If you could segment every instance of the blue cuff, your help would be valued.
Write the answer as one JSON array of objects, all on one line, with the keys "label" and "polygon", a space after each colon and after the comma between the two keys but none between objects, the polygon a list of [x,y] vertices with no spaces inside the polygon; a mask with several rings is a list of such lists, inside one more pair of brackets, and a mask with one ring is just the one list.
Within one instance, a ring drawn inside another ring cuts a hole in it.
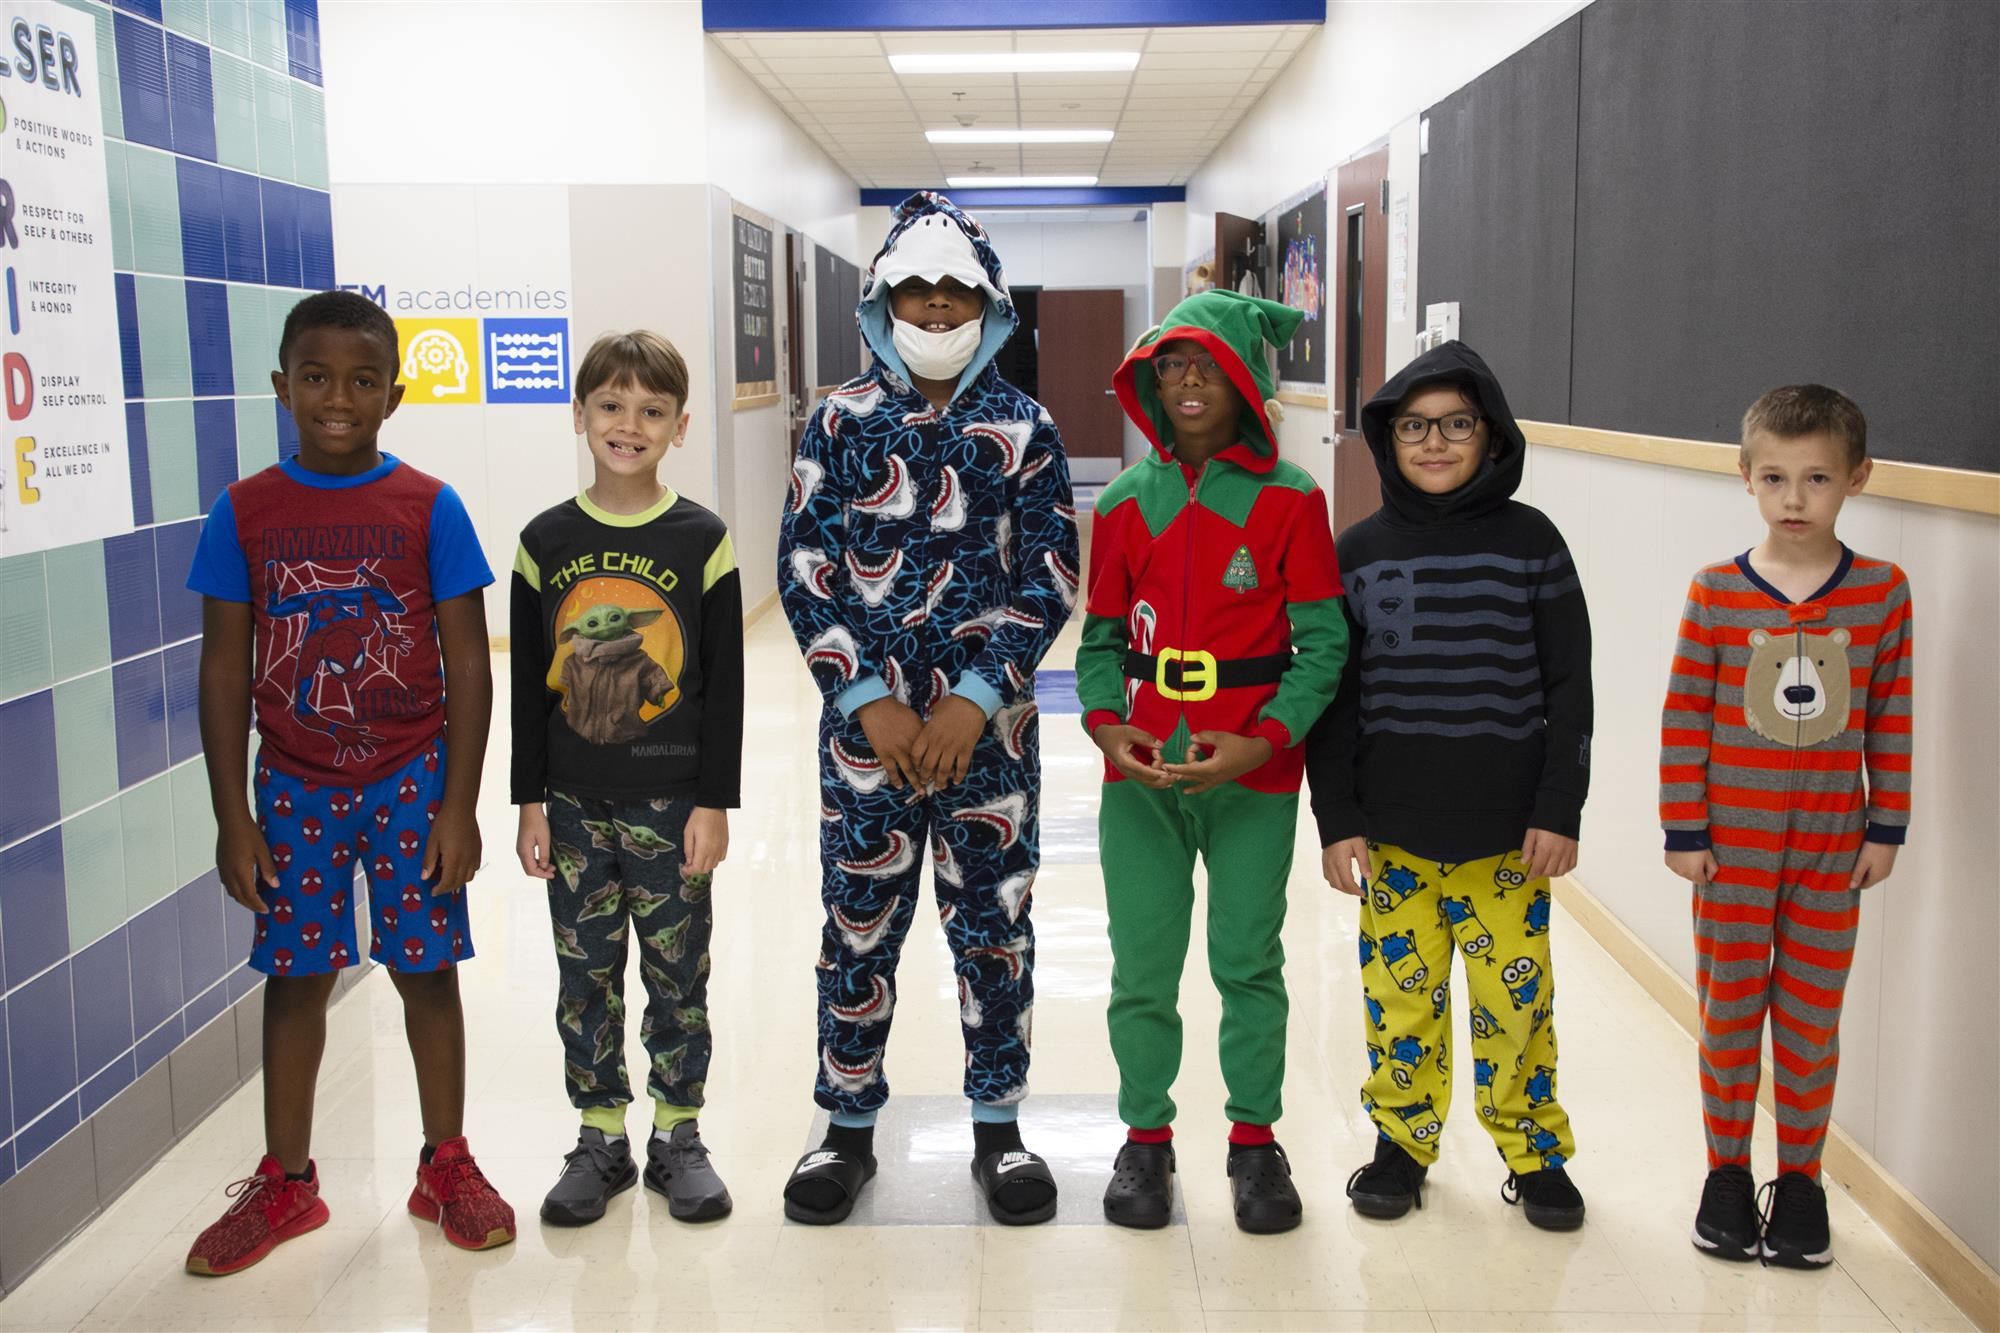
[{"label": "blue cuff", "polygon": [[1894,826],[1871,822],[1867,826],[1864,840],[1871,843],[1898,846],[1905,844],[1907,830],[1905,826]]},{"label": "blue cuff", "polygon": [[973,1101],[970,1105],[971,1119],[976,1123],[1011,1123],[1017,1121],[1019,1116],[1019,1103],[1010,1103],[1006,1105],[998,1105]]},{"label": "blue cuff", "polygon": [[998,691],[983,678],[969,670],[962,673],[954,690],[956,694],[978,705],[990,719],[1002,705],[1002,698]]},{"label": "blue cuff", "polygon": [[890,687],[878,676],[869,676],[856,682],[834,699],[834,704],[844,717],[851,718],[860,707],[891,695]]},{"label": "blue cuff", "polygon": [[1681,852],[1710,850],[1713,844],[1708,829],[1686,830],[1670,830],[1665,831],[1665,850],[1672,852]]},{"label": "blue cuff", "polygon": [[859,1112],[845,1112],[835,1111],[830,1113],[829,1122],[831,1126],[852,1129],[871,1128],[876,1124],[878,1112],[873,1110]]}]

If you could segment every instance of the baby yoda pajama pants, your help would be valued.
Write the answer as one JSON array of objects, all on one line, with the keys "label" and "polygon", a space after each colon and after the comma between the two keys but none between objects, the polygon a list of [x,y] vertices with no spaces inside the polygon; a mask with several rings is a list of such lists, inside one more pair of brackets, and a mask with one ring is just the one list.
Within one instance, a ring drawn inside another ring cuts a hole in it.
[{"label": "baby yoda pajama pants", "polygon": [[636,935],[647,1002],[639,1033],[651,1065],[647,1089],[655,1101],[673,1108],[700,1108],[712,1045],[706,1010],[712,918],[709,875],[689,874],[683,868],[685,826],[695,804],[690,798],[630,804],[553,793],[547,806],[556,876],[548,885],[559,973],[558,1027],[565,1054],[565,1076],[570,1099],[577,1108],[621,1107],[633,1099],[626,1063],[624,983],[629,937]]},{"label": "baby yoda pajama pants", "polygon": [[1503,1159],[1512,1171],[1523,1173],[1563,1165],[1576,1151],[1568,1116],[1556,1099],[1557,1046],[1554,1025],[1548,882],[1530,879],[1517,853],[1460,863],[1440,863],[1391,846],[1371,844],[1371,871],[1364,887],[1360,945],[1370,1074],[1363,1086],[1363,1102],[1379,1130],[1425,1166],[1436,1160],[1450,1100],[1451,967],[1454,945],[1464,957],[1470,1004],[1476,1108]]}]

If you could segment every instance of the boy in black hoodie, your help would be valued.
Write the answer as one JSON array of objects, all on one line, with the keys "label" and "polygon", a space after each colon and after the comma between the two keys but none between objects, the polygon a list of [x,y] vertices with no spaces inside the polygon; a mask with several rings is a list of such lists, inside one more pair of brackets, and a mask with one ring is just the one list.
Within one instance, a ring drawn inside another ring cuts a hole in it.
[{"label": "boy in black hoodie", "polygon": [[1560,534],[1543,513],[1514,501],[1527,446],[1496,379],[1474,350],[1454,340],[1399,371],[1363,408],[1363,428],[1381,473],[1383,508],[1337,539],[1353,645],[1337,697],[1308,740],[1308,772],[1328,883],[1363,900],[1360,942],[1370,1068],[1362,1099],[1380,1134],[1374,1161],[1354,1172],[1347,1193],[1363,1215],[1393,1219],[1415,1205],[1450,1102],[1450,973],[1454,941],[1466,960],[1477,1106],[1510,1172],[1501,1194],[1545,1230],[1580,1227],[1585,1204],[1563,1168],[1575,1151],[1568,1118],[1557,1101],[1548,879],[1574,869],[1592,726],[1589,623],[1578,575]]}]

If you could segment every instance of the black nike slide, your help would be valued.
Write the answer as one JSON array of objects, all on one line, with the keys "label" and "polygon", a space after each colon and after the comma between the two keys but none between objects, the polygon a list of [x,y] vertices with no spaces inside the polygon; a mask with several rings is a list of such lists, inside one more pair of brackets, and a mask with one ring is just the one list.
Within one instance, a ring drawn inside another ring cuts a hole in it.
[{"label": "black nike slide", "polygon": [[1046,1222],[1056,1215],[1058,1200],[1056,1183],[1044,1159],[1035,1153],[1020,1149],[1008,1149],[991,1153],[974,1161],[971,1168],[973,1178],[985,1196],[990,1215],[1002,1225],[1023,1226]]},{"label": "black nike slide", "polygon": [[[876,1174],[877,1164],[875,1156],[818,1149],[802,1156],[786,1183],[784,1211],[788,1219],[808,1225],[832,1225],[842,1222],[850,1215],[863,1187]],[[803,1182],[823,1182],[839,1192],[838,1202],[825,1209],[811,1207],[795,1199],[795,1188]]]}]

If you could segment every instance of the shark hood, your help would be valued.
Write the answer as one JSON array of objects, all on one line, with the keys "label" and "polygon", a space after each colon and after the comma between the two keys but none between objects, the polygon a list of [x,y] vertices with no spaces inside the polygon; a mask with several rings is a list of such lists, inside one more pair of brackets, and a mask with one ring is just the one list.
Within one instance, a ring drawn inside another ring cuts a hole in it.
[{"label": "shark hood", "polygon": [[976,381],[1019,325],[1019,319],[1007,287],[999,258],[982,226],[943,195],[924,190],[911,195],[896,208],[891,229],[864,278],[862,299],[857,309],[857,324],[878,363],[908,383],[913,378],[893,342],[889,295],[896,284],[915,276],[934,282],[947,275],[984,292],[986,299],[980,344],[960,376],[954,397]]},{"label": "shark hood", "polygon": [[[1364,405],[1361,415],[1364,435],[1377,462],[1383,505],[1405,523],[1420,525],[1477,518],[1508,502],[1522,481],[1527,443],[1496,377],[1477,352],[1456,339],[1424,353],[1399,370]],[[1435,495],[1420,490],[1401,474],[1389,425],[1400,403],[1417,390],[1443,384],[1459,388],[1479,409],[1488,424],[1488,452],[1483,466],[1463,485],[1447,494]]]}]

